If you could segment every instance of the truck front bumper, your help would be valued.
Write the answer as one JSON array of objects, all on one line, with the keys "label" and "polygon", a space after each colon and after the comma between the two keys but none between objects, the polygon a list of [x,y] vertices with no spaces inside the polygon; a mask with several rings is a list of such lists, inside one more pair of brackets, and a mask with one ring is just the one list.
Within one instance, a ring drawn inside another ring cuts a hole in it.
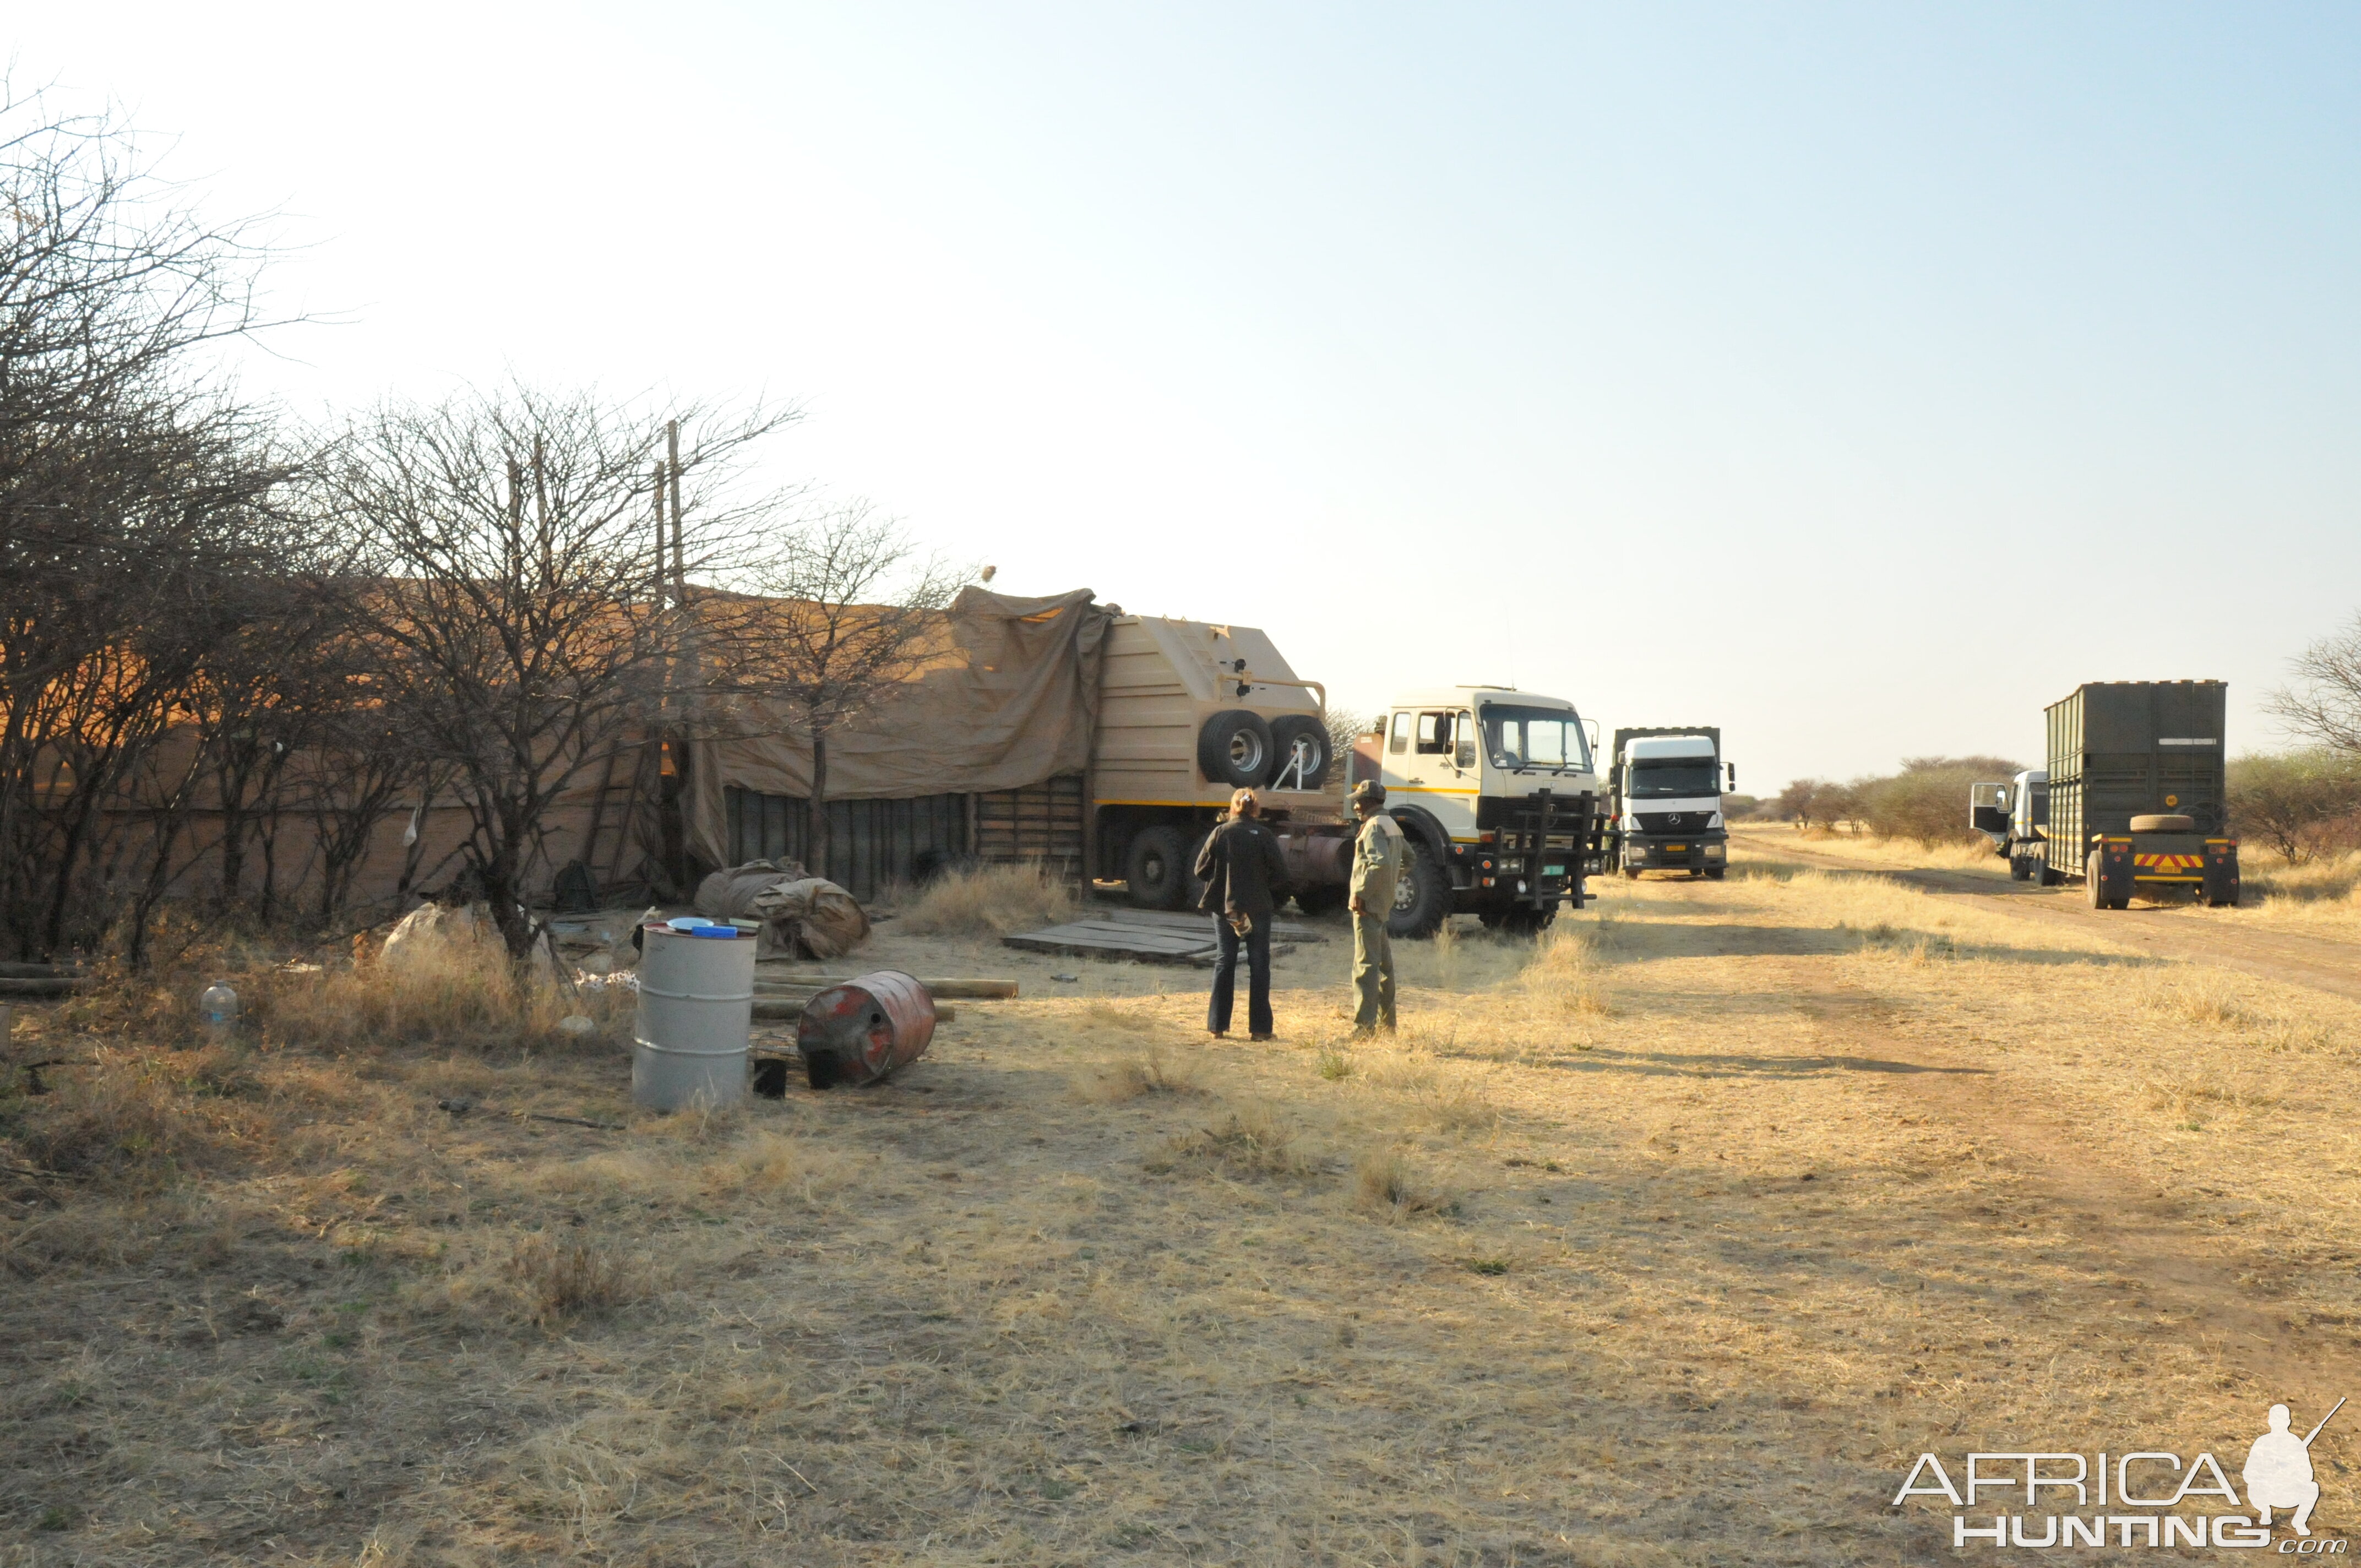
[{"label": "truck front bumper", "polygon": [[1631,869],[1702,870],[1721,866],[1727,863],[1727,832],[1719,829],[1697,836],[1646,835],[1628,834],[1623,839],[1623,865]]}]

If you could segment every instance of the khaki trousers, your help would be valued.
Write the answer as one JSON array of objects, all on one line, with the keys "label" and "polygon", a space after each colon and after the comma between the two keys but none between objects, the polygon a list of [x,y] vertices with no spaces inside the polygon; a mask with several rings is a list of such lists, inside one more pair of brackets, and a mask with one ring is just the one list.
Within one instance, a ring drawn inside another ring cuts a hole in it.
[{"label": "khaki trousers", "polygon": [[1353,981],[1356,998],[1356,1028],[1369,1029],[1380,1026],[1389,1031],[1397,1027],[1395,971],[1385,916],[1356,914],[1352,918],[1354,939]]}]

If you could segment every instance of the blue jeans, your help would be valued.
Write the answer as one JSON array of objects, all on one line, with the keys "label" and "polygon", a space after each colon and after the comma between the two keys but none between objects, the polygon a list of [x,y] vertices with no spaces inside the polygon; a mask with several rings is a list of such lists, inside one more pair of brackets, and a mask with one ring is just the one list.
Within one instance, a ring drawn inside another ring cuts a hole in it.
[{"label": "blue jeans", "polygon": [[[1269,916],[1256,917],[1253,929],[1245,941],[1250,973],[1248,1013],[1249,1034],[1268,1036],[1274,1029],[1269,981],[1270,951]],[[1240,939],[1224,916],[1215,916],[1218,952],[1213,970],[1207,1017],[1209,1033],[1226,1033],[1231,1024]]]}]

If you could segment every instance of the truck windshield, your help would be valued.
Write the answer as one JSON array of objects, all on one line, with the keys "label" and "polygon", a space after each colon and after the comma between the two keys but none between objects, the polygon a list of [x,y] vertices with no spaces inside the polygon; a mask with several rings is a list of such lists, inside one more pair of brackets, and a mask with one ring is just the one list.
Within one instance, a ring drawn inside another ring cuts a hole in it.
[{"label": "truck windshield", "polygon": [[1719,795],[1719,768],[1713,760],[1708,758],[1684,758],[1650,761],[1635,759],[1631,762],[1630,793],[1633,799],[1714,796]]},{"label": "truck windshield", "polygon": [[1587,740],[1577,715],[1566,710],[1485,704],[1480,723],[1493,766],[1511,770],[1532,769],[1588,772]]}]

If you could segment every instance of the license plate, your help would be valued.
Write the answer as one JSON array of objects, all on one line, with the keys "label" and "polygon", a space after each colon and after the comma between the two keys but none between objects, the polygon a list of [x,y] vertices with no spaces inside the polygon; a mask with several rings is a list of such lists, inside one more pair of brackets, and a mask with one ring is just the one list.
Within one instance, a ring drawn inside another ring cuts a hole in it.
[{"label": "license plate", "polygon": [[1663,852],[1671,853],[1679,853],[1686,852],[1688,847],[1684,844],[1668,844],[1661,847]]},{"label": "license plate", "polygon": [[1543,874],[1552,876],[1565,875],[1565,868],[1563,864],[1545,864],[1543,868]]}]

